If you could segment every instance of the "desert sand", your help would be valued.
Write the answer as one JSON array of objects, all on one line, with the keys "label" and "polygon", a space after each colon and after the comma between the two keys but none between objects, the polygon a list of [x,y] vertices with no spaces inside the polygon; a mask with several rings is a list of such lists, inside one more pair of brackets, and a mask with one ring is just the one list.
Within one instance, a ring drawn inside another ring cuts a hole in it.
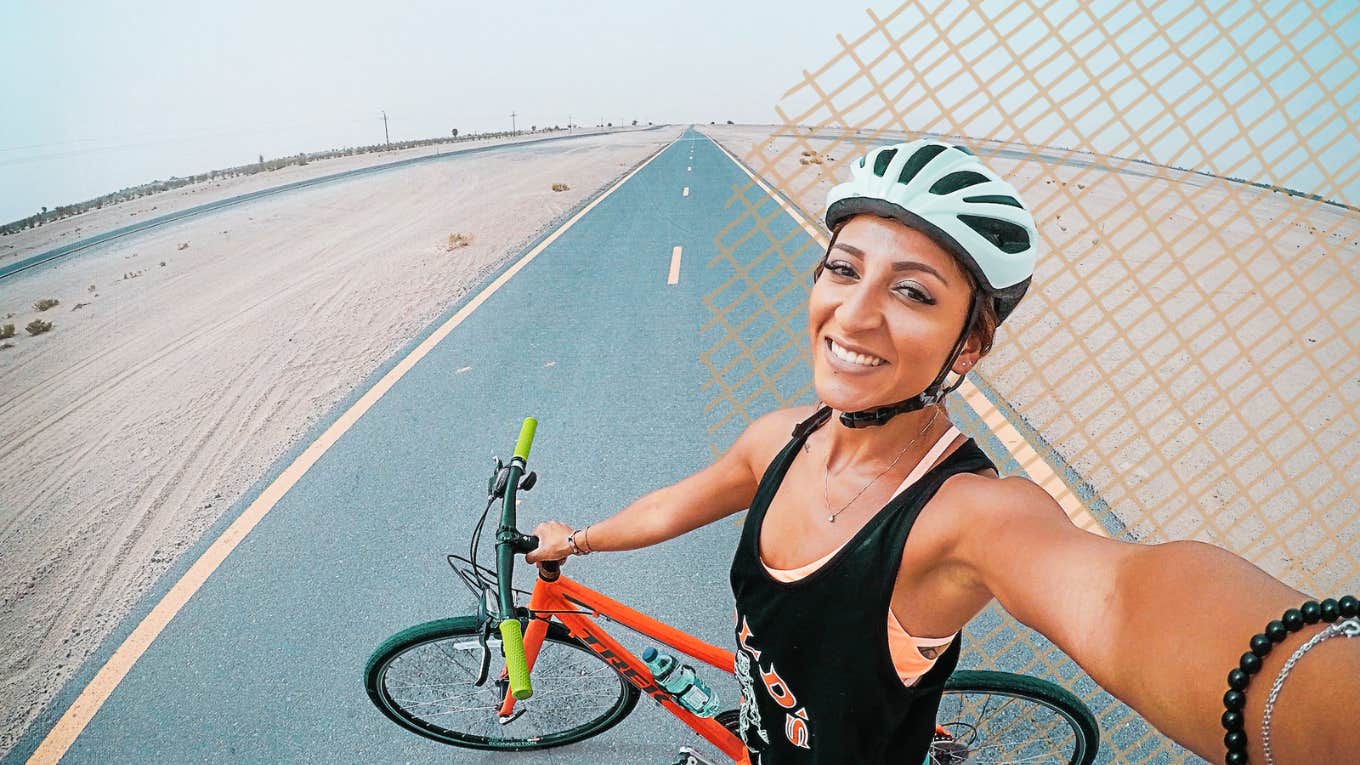
[{"label": "desert sand", "polygon": [[[0,457],[5,467],[0,500],[0,756],[161,575],[322,416],[431,322],[563,215],[679,135],[679,127],[575,137],[542,144],[532,152],[496,152],[432,161],[274,196],[153,229],[9,278],[0,287],[0,322],[19,328],[0,358]],[[259,189],[433,152],[429,149],[341,158],[157,194],[0,239],[1,263],[152,216]],[[22,328],[39,316],[55,325],[49,333],[30,337]],[[468,246],[448,248],[454,232],[471,236]],[[48,297],[61,304],[39,313],[32,304]]]}]

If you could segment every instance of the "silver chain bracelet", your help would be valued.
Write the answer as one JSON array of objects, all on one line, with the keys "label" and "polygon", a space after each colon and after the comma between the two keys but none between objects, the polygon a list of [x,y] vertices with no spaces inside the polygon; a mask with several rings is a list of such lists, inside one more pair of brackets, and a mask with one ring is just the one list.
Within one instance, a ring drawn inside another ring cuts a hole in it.
[{"label": "silver chain bracelet", "polygon": [[1266,703],[1262,726],[1262,734],[1263,748],[1267,765],[1274,765],[1273,756],[1270,739],[1270,727],[1273,707],[1281,691],[1285,679],[1296,663],[1305,653],[1321,642],[1337,636],[1354,637],[1360,636],[1360,619],[1350,618],[1336,621],[1320,631],[1294,652],[1285,664],[1274,682]]}]

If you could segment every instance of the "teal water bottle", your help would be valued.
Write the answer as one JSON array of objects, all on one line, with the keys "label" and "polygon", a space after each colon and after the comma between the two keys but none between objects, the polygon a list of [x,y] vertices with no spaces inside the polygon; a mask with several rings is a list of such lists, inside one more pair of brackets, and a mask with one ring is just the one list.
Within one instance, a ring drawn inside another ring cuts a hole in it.
[{"label": "teal water bottle", "polygon": [[712,717],[717,714],[719,706],[718,698],[709,687],[698,678],[692,666],[680,664],[673,656],[658,652],[654,647],[649,647],[644,650],[642,657],[658,684],[673,695],[683,707],[701,717]]}]

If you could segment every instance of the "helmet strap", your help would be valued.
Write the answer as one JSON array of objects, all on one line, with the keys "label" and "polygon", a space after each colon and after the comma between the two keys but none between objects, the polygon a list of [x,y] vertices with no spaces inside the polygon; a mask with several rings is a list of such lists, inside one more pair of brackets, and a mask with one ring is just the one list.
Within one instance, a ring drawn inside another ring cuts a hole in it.
[{"label": "helmet strap", "polygon": [[922,393],[897,403],[857,412],[842,412],[839,416],[841,423],[847,428],[861,428],[882,425],[897,415],[919,410],[939,402],[961,385],[967,374],[962,374],[947,388],[942,387],[950,370],[961,353],[975,321],[981,294],[978,290],[974,290],[964,327],[947,361],[935,379]]}]

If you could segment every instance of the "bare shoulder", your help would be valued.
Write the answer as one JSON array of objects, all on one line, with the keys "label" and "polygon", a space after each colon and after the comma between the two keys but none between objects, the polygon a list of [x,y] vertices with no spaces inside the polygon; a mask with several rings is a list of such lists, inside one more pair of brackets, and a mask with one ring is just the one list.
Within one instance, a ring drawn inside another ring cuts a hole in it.
[{"label": "bare shoulder", "polygon": [[950,516],[958,533],[977,538],[982,530],[993,530],[1000,525],[1041,521],[1070,522],[1061,507],[1045,489],[1024,476],[994,477],[995,473],[988,471],[987,475],[972,473],[961,473],[950,476],[942,485],[938,493],[951,508]]},{"label": "bare shoulder", "polygon": [[733,447],[749,464],[753,473],[757,476],[762,475],[778,453],[788,442],[796,425],[811,416],[817,411],[817,406],[805,405],[774,410],[754,420],[737,440]]},{"label": "bare shoulder", "polygon": [[995,473],[989,470],[986,476],[975,473],[959,473],[951,476],[942,484],[940,492],[950,496],[953,503],[968,507],[990,507],[999,502],[1029,507],[1042,498],[1046,498],[1061,512],[1060,508],[1046,490],[1026,477],[1020,476],[994,477]]},{"label": "bare shoulder", "polygon": [[[994,471],[988,470],[981,473],[957,473],[946,479],[934,496],[931,504],[946,507],[946,512],[924,513],[919,523],[923,535],[930,539],[934,560],[947,566],[967,569],[982,540],[997,539],[1006,532],[1005,526],[1041,515],[1066,522],[1067,518],[1058,505],[1044,489],[1026,478],[1018,476],[997,477]],[[972,586],[981,586],[974,576],[966,576]]]},{"label": "bare shoulder", "polygon": [[991,479],[972,474],[959,474],[949,478],[940,490],[949,497],[952,518],[949,557],[972,571],[976,584],[986,584],[995,592],[997,583],[1028,575],[1037,558],[1045,558],[1050,561],[1070,557],[1124,554],[1132,546],[1083,530],[1075,525],[1058,502],[1042,487],[1027,478],[1019,476]]}]

